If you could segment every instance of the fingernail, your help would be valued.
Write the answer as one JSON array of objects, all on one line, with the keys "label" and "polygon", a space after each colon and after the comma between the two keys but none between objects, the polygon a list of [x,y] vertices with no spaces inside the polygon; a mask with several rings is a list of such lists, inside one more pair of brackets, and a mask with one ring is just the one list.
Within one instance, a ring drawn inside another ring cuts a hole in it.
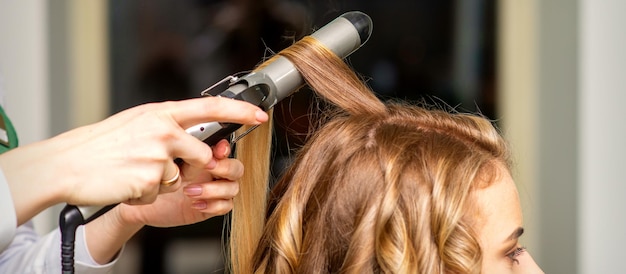
[{"label": "fingernail", "polygon": [[198,200],[200,201],[196,201],[192,202],[192,208],[201,210],[202,209],[206,209],[207,207],[207,203],[204,201]]},{"label": "fingernail", "polygon": [[201,194],[202,194],[203,191],[201,186],[195,185],[191,185],[193,186],[188,186],[184,188],[184,194],[188,195],[189,196],[197,196]]},{"label": "fingernail", "polygon": [[266,122],[268,119],[269,118],[267,113],[261,110],[257,110],[255,114],[256,118],[258,122]]},{"label": "fingernail", "polygon": [[210,170],[214,169],[217,165],[217,161],[216,160],[212,158],[207,165],[206,168]]},{"label": "fingernail", "polygon": [[229,146],[225,146],[223,149],[223,152],[221,152],[222,156],[222,157],[226,158],[224,157],[228,157],[229,153]]}]

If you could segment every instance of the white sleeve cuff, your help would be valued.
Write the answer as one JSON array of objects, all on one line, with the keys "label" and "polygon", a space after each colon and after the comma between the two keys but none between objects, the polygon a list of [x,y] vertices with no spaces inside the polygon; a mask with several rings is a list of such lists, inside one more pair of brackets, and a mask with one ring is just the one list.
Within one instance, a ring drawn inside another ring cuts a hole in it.
[{"label": "white sleeve cuff", "polygon": [[76,273],[92,273],[96,274],[103,273],[110,273],[113,267],[120,257],[121,254],[123,253],[124,247],[118,253],[112,261],[106,264],[99,264],[94,260],[87,247],[86,238],[84,231],[84,226],[79,226],[76,232],[75,253],[75,269]]}]

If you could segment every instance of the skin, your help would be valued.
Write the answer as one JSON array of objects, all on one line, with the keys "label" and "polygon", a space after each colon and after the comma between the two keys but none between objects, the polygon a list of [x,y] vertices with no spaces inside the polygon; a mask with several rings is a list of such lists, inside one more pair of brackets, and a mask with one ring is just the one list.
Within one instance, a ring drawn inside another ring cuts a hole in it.
[{"label": "skin", "polygon": [[181,175],[183,187],[174,192],[159,195],[154,203],[146,205],[135,205],[121,204],[102,216],[89,223],[85,227],[87,246],[92,256],[97,263],[104,264],[110,262],[128,240],[145,225],[160,227],[172,227],[196,223],[212,217],[225,214],[232,210],[233,204],[232,199],[239,191],[238,179],[243,175],[243,165],[238,160],[227,158],[230,149],[228,143],[224,139],[213,148],[213,155],[217,159],[215,167],[207,169],[188,169],[181,171]]},{"label": "skin", "polygon": [[235,100],[215,97],[207,97],[180,101],[146,104],[123,111],[97,123],[75,129],[46,140],[21,147],[0,155],[0,166],[8,182],[16,212],[18,225],[22,224],[47,207],[61,203],[80,205],[105,205],[123,202],[131,204],[145,204],[154,202],[158,194],[177,191],[181,185],[181,181],[170,187],[161,188],[160,181],[173,178],[177,169],[172,159],[179,158],[185,160],[180,172],[188,175],[199,170],[216,168],[218,164],[210,147],[185,132],[185,129],[199,123],[211,121],[231,122],[252,125],[267,121],[267,114],[251,104]]},{"label": "skin", "polygon": [[510,273],[515,274],[526,273],[524,274],[544,273],[535,262],[529,252],[524,250],[515,255],[515,250],[522,247],[519,243],[519,238],[523,232],[521,229],[523,224],[521,207],[517,190],[514,182],[508,172],[502,171],[498,179],[490,186],[477,191],[476,196],[479,212],[482,217],[480,229],[478,231],[480,244],[483,252],[482,273],[487,274],[505,274]]}]

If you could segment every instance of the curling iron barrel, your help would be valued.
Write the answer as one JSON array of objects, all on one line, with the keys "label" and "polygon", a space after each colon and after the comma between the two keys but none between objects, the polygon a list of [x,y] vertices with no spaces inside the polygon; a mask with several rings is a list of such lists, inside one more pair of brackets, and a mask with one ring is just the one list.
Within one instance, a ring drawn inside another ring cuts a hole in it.
[{"label": "curling iron barrel", "polygon": [[[291,95],[304,84],[304,80],[297,69],[287,58],[280,56],[263,65],[260,70],[255,71],[240,77],[230,76],[204,91],[202,95],[211,95],[232,98],[249,102],[267,111],[276,104]],[[364,44],[370,37],[372,30],[372,22],[369,16],[361,12],[353,11],[342,15],[315,32],[311,35],[327,48],[341,58],[345,58]],[[211,122],[193,126],[186,131],[209,145],[213,145],[220,140],[228,137],[242,125],[235,124]],[[212,89],[227,81],[229,82],[228,89],[218,92]]]}]

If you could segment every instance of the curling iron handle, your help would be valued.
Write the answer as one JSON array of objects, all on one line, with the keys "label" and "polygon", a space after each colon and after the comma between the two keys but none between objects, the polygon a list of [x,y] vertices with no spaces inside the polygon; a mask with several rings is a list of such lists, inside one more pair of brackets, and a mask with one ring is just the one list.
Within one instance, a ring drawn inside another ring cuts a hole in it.
[{"label": "curling iron handle", "polygon": [[[186,130],[187,133],[212,146],[222,139],[227,139],[234,132],[242,126],[241,124],[229,123],[210,122],[193,126]],[[239,84],[233,86],[217,96],[230,98],[247,102],[259,107],[264,110],[263,103],[268,97],[269,91],[269,87],[265,85],[260,84],[245,88],[244,84]]]},{"label": "curling iron handle", "polygon": [[82,218],[82,224],[86,224],[98,217],[107,212],[116,206],[118,205],[116,204],[109,205],[102,207],[104,206],[80,206],[70,205],[68,204],[64,210],[70,210],[72,207],[79,212]]}]

